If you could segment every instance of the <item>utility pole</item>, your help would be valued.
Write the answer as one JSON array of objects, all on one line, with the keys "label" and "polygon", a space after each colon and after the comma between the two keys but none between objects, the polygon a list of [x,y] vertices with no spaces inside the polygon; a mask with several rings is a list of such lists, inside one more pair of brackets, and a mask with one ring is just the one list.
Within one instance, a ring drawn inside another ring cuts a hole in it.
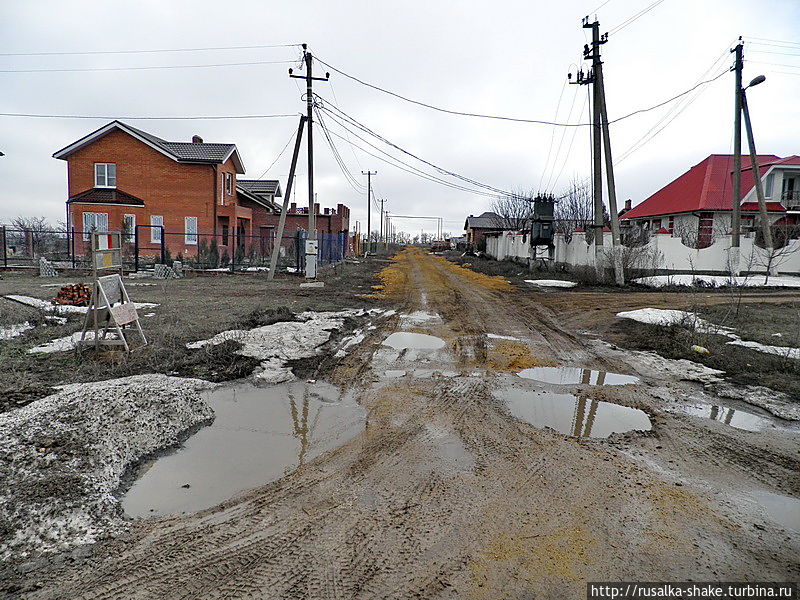
[{"label": "utility pole", "polygon": [[[306,97],[308,132],[307,141],[308,181],[308,201],[309,205],[308,236],[309,241],[316,242],[316,223],[314,207],[315,198],[314,189],[313,135],[313,81],[328,81],[330,74],[326,73],[324,78],[312,76],[313,55],[307,48],[307,44],[302,44],[306,69],[306,75],[293,75],[293,69],[289,68],[289,76],[293,78],[306,79]],[[308,253],[310,249],[307,244],[306,277],[316,277],[316,254],[315,243],[311,243],[313,254]],[[308,264],[311,257],[311,265]]]},{"label": "utility pole", "polygon": [[[751,163],[755,182],[755,186],[758,203],[765,248],[769,258],[769,262],[767,266],[768,274],[773,270],[771,264],[774,251],[774,247],[761,177],[757,157],[751,121],[744,87],[740,92],[742,109],[744,116],[744,121],[748,143]],[[764,81],[765,77],[763,75],[756,78],[751,82],[750,86],[755,85]]]},{"label": "utility pole", "polygon": [[602,274],[601,255],[600,250],[604,244],[604,208],[602,196],[602,168],[603,152],[605,156],[612,235],[613,266],[616,284],[624,285],[624,274],[620,251],[620,235],[618,215],[616,203],[616,192],[605,95],[600,46],[606,43],[608,34],[600,35],[598,20],[590,23],[588,17],[584,17],[582,24],[583,28],[592,29],[592,43],[584,46],[583,59],[592,60],[592,66],[586,75],[581,69],[577,74],[575,84],[584,85],[592,84],[592,156],[594,223],[594,244],[595,266],[598,276]]},{"label": "utility pole", "polygon": [[362,175],[363,174],[367,175],[368,180],[367,193],[367,248],[366,255],[370,255],[371,245],[371,200],[372,196],[371,191],[371,176],[377,174],[377,171],[362,171]]},{"label": "utility pole", "polygon": [[380,205],[381,206],[380,211],[381,219],[380,224],[380,228],[379,241],[384,241],[384,228],[385,224],[384,209],[384,205],[386,201],[385,199],[379,199]]},{"label": "utility pole", "polygon": [[281,247],[288,207],[295,178],[295,172],[302,138],[303,128],[308,117],[301,115],[294,147],[294,150],[287,185],[287,189],[284,197],[283,204],[275,239],[273,245],[268,276],[268,280],[272,280],[276,271],[279,253]]},{"label": "utility pole", "polygon": [[735,109],[734,132],[734,172],[731,228],[732,232],[731,243],[731,269],[734,277],[738,277],[740,273],[740,242],[741,220],[741,151],[742,95],[743,45],[741,35],[737,44],[731,52],[735,52],[735,60],[733,68],[735,75]]}]

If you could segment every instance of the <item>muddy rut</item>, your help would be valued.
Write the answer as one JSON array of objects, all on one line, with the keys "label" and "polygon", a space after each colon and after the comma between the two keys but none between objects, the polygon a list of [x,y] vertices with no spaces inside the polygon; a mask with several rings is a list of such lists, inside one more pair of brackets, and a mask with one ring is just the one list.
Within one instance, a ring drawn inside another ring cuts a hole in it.
[{"label": "muddy rut", "polygon": [[[282,479],[194,515],[136,523],[127,536],[95,545],[88,557],[37,575],[42,585],[30,598],[206,598],[582,598],[587,580],[798,580],[800,536],[760,517],[756,508],[737,504],[729,488],[757,486],[796,495],[800,492],[798,440],[771,433],[758,434],[721,427],[708,428],[694,420],[663,411],[665,396],[697,392],[690,383],[652,377],[640,385],[603,389],[604,399],[647,410],[655,429],[608,440],[579,439],[531,426],[514,418],[491,391],[512,384],[519,369],[540,365],[585,364],[636,374],[638,365],[607,357],[558,323],[557,313],[519,295],[503,280],[482,276],[422,251],[403,251],[387,276],[382,294],[403,309],[386,330],[377,332],[337,367],[331,379],[355,387],[368,414],[365,433]],[[434,352],[382,347],[381,341],[394,330],[436,336],[446,344]]]}]

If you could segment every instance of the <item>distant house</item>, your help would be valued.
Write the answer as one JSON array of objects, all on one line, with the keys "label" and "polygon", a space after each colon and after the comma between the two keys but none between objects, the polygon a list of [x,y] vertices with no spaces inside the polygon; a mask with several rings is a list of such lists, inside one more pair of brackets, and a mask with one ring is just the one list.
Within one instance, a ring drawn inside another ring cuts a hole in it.
[{"label": "distant house", "polygon": [[[733,155],[711,155],[633,208],[624,212],[621,218],[623,223],[634,224],[654,232],[662,230],[678,237],[694,239],[698,247],[708,247],[717,236],[730,234],[733,199]],[[771,225],[795,225],[800,223],[800,155],[783,158],[772,155],[757,156]],[[754,175],[748,156],[742,156],[741,198],[736,199],[741,207],[742,231],[755,229],[758,209]]]},{"label": "distant house", "polygon": [[471,215],[466,219],[464,228],[465,232],[466,242],[476,248],[485,245],[485,238],[488,233],[499,232],[514,228],[509,225],[508,221],[496,213],[487,211],[478,216]]}]

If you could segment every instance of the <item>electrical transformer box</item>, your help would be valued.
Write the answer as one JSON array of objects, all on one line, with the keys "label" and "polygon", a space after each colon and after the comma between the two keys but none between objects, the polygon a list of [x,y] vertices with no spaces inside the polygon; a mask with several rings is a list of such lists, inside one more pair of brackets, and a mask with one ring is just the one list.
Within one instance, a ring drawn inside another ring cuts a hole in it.
[{"label": "electrical transformer box", "polygon": [[531,224],[531,245],[551,245],[553,237],[553,227],[555,198],[552,196],[540,196],[534,199],[532,223]]}]

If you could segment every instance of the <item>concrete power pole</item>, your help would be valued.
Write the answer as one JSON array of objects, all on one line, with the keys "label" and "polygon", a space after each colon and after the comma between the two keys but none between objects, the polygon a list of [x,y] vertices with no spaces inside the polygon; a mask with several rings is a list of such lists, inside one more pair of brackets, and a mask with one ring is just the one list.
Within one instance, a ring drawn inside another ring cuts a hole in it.
[{"label": "concrete power pole", "polygon": [[371,189],[371,176],[377,174],[377,171],[362,171],[362,175],[363,174],[367,175],[368,180],[367,193],[367,246],[366,255],[370,255],[371,245],[371,200],[372,196]]},{"label": "concrete power pole", "polygon": [[[306,75],[293,75],[293,69],[289,69],[289,76],[293,78],[306,79],[306,97],[308,133],[307,138],[308,144],[307,148],[308,166],[308,199],[309,207],[308,230],[308,240],[312,242],[311,247],[316,246],[316,224],[314,206],[315,201],[314,184],[313,139],[313,81],[329,81],[329,73],[323,78],[312,76],[313,57],[307,48],[307,44],[302,44],[306,69]],[[306,277],[316,277],[316,247],[311,254],[307,243],[306,256]]]},{"label": "concrete power pole", "polygon": [[384,209],[384,205],[386,201],[384,198],[379,200],[381,206],[380,211],[381,218],[380,223],[380,228],[379,241],[385,243],[385,237],[384,239],[385,231],[385,222]]},{"label": "concrete power pole", "polygon": [[592,66],[587,75],[580,70],[574,83],[581,85],[592,85],[592,155],[594,222],[594,251],[596,271],[599,277],[602,273],[602,247],[604,243],[604,207],[602,197],[602,169],[603,151],[605,154],[607,181],[609,189],[609,207],[612,229],[612,249],[613,259],[612,264],[615,274],[615,281],[620,285],[624,284],[624,276],[621,253],[621,245],[618,214],[616,203],[616,193],[603,79],[602,63],[600,55],[600,45],[607,43],[607,34],[600,35],[598,20],[590,23],[588,17],[583,19],[582,27],[592,29],[592,43],[584,47],[584,59],[592,59]]},{"label": "concrete power pole", "polygon": [[287,182],[287,189],[283,200],[283,204],[275,239],[273,243],[273,247],[270,262],[270,269],[268,275],[268,280],[272,280],[277,269],[277,264],[283,236],[288,207],[295,178],[295,172],[302,138],[303,128],[307,117],[301,114],[300,118],[289,175]]},{"label": "concrete power pole", "polygon": [[733,69],[735,73],[735,109],[734,132],[734,172],[731,229],[731,251],[730,256],[731,270],[734,277],[738,277],[740,273],[740,242],[741,220],[741,139],[742,111],[741,101],[743,57],[743,45],[741,36],[736,46],[731,52],[735,52],[735,60]]}]

